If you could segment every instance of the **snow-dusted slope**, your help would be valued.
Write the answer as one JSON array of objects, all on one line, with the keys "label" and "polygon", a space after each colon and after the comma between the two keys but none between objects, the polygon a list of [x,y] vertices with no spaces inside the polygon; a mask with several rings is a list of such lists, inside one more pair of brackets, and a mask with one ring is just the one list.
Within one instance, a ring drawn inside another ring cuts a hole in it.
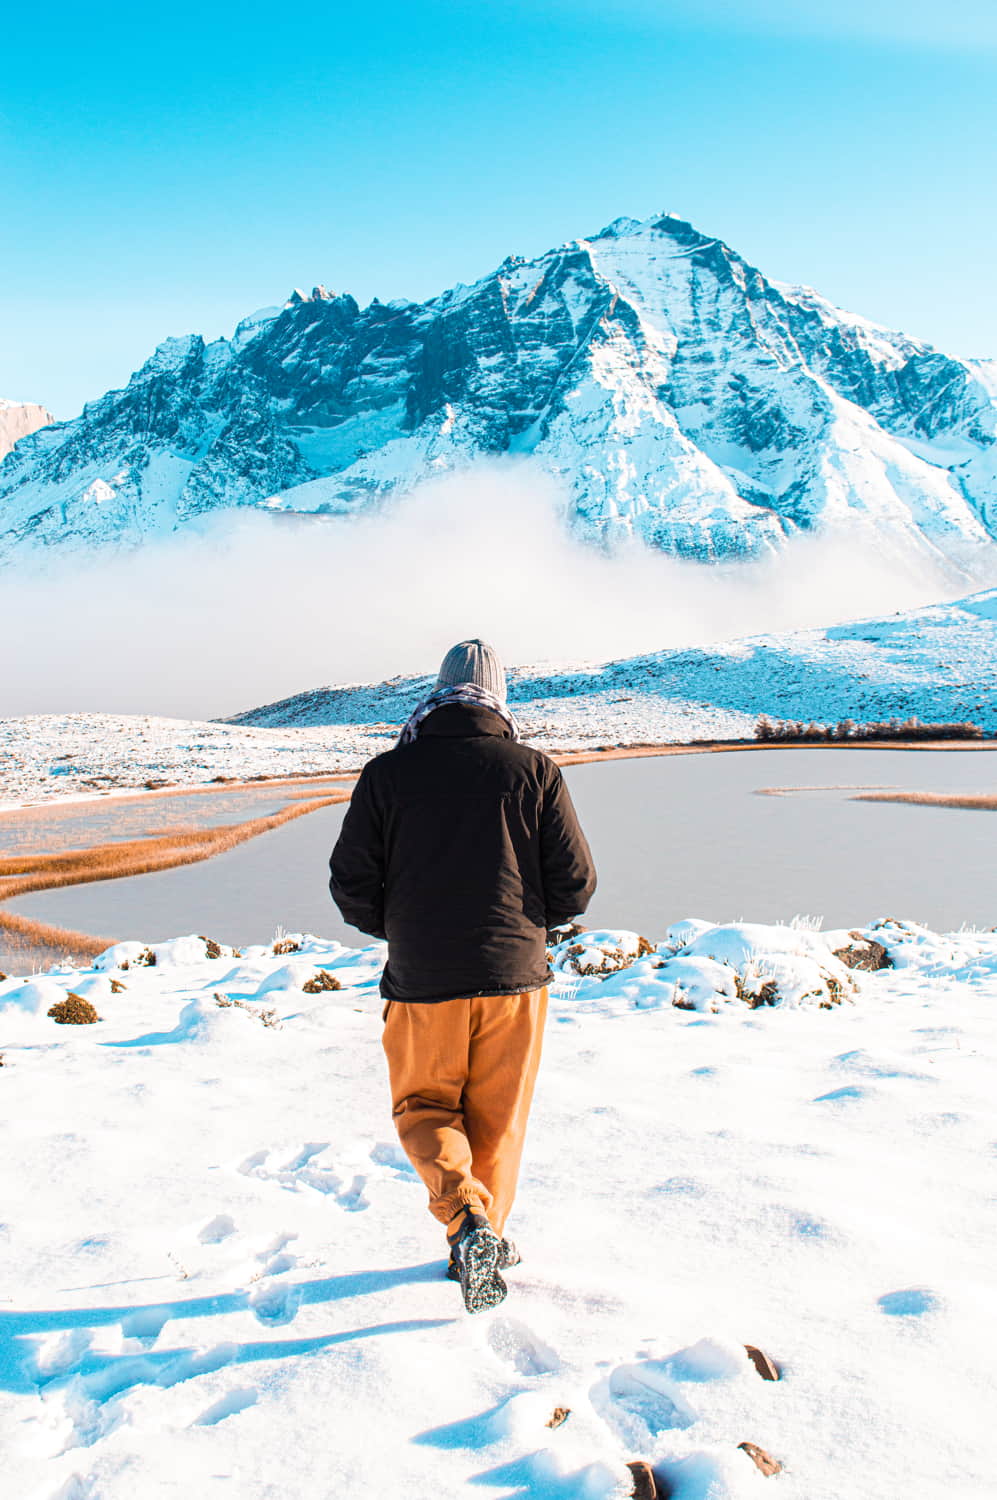
[{"label": "snow-dusted slope", "polygon": [[[715,646],[659,652],[609,663],[511,668],[509,674],[509,697],[535,740],[564,748],[573,743],[658,741],[750,734],[757,715],[833,723],[847,716],[861,721],[915,716],[927,722],[972,721],[997,734],[997,589],[961,600],[876,620],[805,631],[757,636]],[[403,722],[413,703],[431,686],[431,679],[399,678],[383,684],[320,689],[238,715],[231,722],[242,726],[395,724]]]},{"label": "snow-dusted slope", "polygon": [[631,534],[669,552],[705,560],[756,554],[802,529],[856,527],[890,545],[902,540],[971,569],[997,533],[997,402],[992,367],[949,359],[926,345],[839,311],[810,290],[773,284],[723,243],[670,216],[644,221],[623,220],[530,261],[512,257],[488,277],[422,304],[374,302],[362,311],[348,294],[333,296],[321,288],[245,320],[231,340],[173,339],[162,345],[125,388],[88,405],[81,417],[24,443],[0,471],[0,554],[15,555],[24,544],[131,542],[184,524],[208,511],[246,505],[299,513],[350,514],[427,476],[483,456],[531,454],[568,487],[571,523],[579,533],[605,545]]},{"label": "snow-dusted slope", "polygon": [[12,401],[0,398],[0,460],[8,453],[19,440],[54,422],[56,418],[43,407],[37,404]]},{"label": "snow-dusted slope", "polygon": [[[822,935],[781,927],[710,928],[676,923],[657,952],[606,979],[558,973],[512,1230],[524,1254],[502,1307],[469,1319],[444,1271],[444,1239],[394,1135],[380,1039],[380,946],[357,951],[315,937],[278,956],[269,943],[213,959],[199,937],[154,944],[155,967],[141,964],[143,942],[116,948],[87,972],[68,968],[0,984],[5,1150],[0,1405],[5,1493],[12,1500],[142,1500],[177,1495],[245,1500],[510,1497],[559,1500],[622,1500],[632,1491],[626,1460],[651,1459],[676,1500],[901,1500],[980,1500],[993,1492],[992,1415],[997,1386],[993,1339],[993,1071],[997,1038],[997,935],[961,933],[942,938],[898,922],[874,930],[898,967],[864,975],[843,1003],[751,1008],[723,992],[777,977],[835,964]],[[45,1013],[71,991],[87,998],[103,1019],[89,1026],[58,1025]],[[781,1369],[778,1383],[758,1378],[744,1344],[761,1345]],[[765,1480],[738,1444],[759,1443],[784,1469]],[[343,988],[314,996],[301,987],[320,968]]]},{"label": "snow-dusted slope", "polygon": [[[752,737],[758,716],[822,722],[917,717],[926,722],[972,721],[997,736],[997,595],[995,591],[885,619],[808,631],[748,638],[717,646],[656,653],[602,664],[520,666],[508,670],[510,697],[529,742],[547,751]],[[90,713],[0,719],[0,804],[10,805],[142,788],[147,781],[190,786],[228,777],[307,775],[356,769],[395,741],[400,726],[434,679],[427,677],[318,689],[214,723]]]}]

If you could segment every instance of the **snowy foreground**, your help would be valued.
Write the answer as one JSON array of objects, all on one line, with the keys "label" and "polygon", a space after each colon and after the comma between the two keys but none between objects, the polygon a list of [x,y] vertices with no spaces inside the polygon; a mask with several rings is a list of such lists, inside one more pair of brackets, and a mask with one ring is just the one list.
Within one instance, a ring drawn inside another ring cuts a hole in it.
[{"label": "snowy foreground", "polygon": [[[993,1059],[997,1040],[997,933],[938,935],[893,921],[869,929],[896,967],[860,974],[833,955],[856,939],[791,927],[715,927],[689,921],[652,949],[630,933],[588,933],[556,950],[551,1020],[513,1231],[524,1254],[501,1309],[469,1319],[444,1271],[442,1235],[393,1136],[380,1044],[379,945],[356,951],[306,936],[293,952],[215,950],[199,938],[117,945],[86,971],[64,969],[0,984],[0,1096],[5,1120],[0,1355],[3,1492],[14,1500],[142,1500],[148,1496],[288,1500],[395,1495],[427,1500],[470,1495],[589,1500],[628,1494],[627,1458],[650,1458],[678,1500],[980,1498],[993,1487],[994,1315]],[[46,1012],[70,992],[89,998],[103,1019],[92,1026],[57,1025]],[[778,1384],[759,1379],[743,1344],[760,1345],[783,1371]],[[785,1467],[766,1479],[738,1443],[757,1442]],[[339,980],[338,991],[305,991],[320,970]]]}]

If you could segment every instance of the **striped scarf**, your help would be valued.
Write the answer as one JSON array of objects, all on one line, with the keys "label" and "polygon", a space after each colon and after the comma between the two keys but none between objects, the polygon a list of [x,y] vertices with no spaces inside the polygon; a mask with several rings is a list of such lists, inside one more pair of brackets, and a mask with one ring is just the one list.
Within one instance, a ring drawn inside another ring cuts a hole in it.
[{"label": "striped scarf", "polygon": [[399,747],[414,741],[424,720],[438,707],[455,703],[464,703],[487,708],[501,717],[510,729],[514,740],[521,740],[520,726],[505,702],[486,690],[473,684],[467,683],[454,686],[438,687],[418,704],[401,731],[398,742]]}]

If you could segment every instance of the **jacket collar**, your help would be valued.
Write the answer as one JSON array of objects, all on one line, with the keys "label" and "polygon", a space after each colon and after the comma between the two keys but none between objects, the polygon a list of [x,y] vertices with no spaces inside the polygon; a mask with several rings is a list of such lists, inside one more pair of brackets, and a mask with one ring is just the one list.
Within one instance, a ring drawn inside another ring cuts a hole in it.
[{"label": "jacket collar", "polygon": [[459,703],[443,704],[431,712],[419,726],[418,739],[429,736],[440,737],[472,737],[491,736],[512,739],[512,734],[508,725],[498,714],[483,706]]}]

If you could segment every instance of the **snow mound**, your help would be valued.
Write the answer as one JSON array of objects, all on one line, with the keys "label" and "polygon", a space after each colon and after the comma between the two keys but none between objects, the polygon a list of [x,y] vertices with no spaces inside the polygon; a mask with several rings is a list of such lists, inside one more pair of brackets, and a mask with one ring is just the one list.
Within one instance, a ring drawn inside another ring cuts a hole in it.
[{"label": "snow mound", "polygon": [[981,931],[966,929],[955,933],[939,934],[914,922],[891,918],[880,918],[863,930],[862,936],[883,946],[893,966],[898,969],[916,969],[927,975],[949,975],[961,979],[985,978],[997,970],[997,928]]},{"label": "snow mound", "polygon": [[563,941],[552,950],[551,965],[557,975],[572,974],[592,983],[578,986],[577,999],[592,1000],[598,985],[601,999],[622,1001],[640,1010],[668,1004],[684,1010],[717,1011],[730,1002],[741,1002],[753,1009],[762,1006],[815,1006],[828,1008],[854,996],[857,986],[851,970],[833,952],[826,937],[806,929],[741,923],[715,927],[699,919],[688,919],[669,928],[666,940],[656,946],[635,931],[604,929],[581,932]]},{"label": "snow mound", "polygon": [[0,984],[0,1012],[11,1011],[31,1015],[45,1016],[52,1006],[66,999],[67,989],[52,978],[40,976],[30,980],[13,979]]},{"label": "snow mound", "polygon": [[165,941],[150,944],[139,941],[120,942],[107,949],[94,960],[94,968],[101,971],[148,967],[181,967],[208,959],[238,956],[238,950],[218,943],[201,935],[189,935]]},{"label": "snow mound", "polygon": [[653,951],[653,945],[645,938],[636,933],[621,929],[593,929],[584,930],[554,946],[551,951],[550,966],[556,972],[569,972],[582,976],[607,975],[628,967],[636,960]]}]

